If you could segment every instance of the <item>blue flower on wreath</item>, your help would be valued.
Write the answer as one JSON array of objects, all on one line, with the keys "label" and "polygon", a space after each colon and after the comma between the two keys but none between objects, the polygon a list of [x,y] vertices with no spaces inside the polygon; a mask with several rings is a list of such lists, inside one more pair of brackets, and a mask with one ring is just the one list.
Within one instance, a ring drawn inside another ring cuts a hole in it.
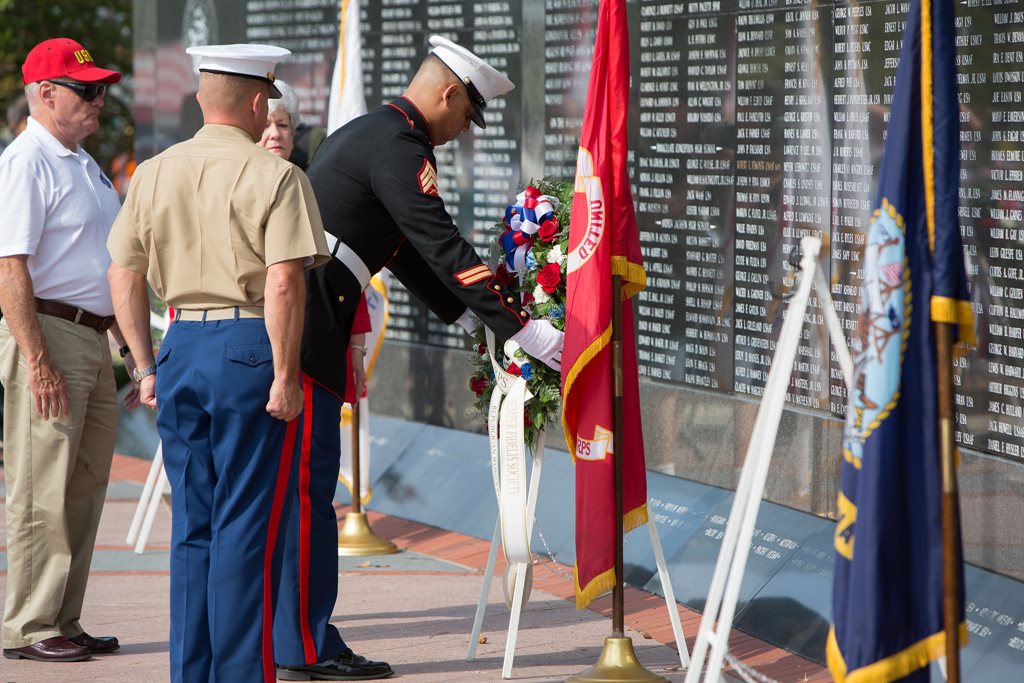
[{"label": "blue flower on wreath", "polygon": [[565,314],[565,309],[564,305],[560,304],[556,304],[549,309],[549,313],[550,317],[557,319],[563,319]]},{"label": "blue flower on wreath", "polygon": [[534,371],[533,367],[531,363],[524,363],[520,368],[522,377],[527,380],[531,380],[534,376]]},{"label": "blue flower on wreath", "polygon": [[535,257],[532,250],[531,250],[526,253],[525,264],[528,270],[536,270],[538,265]]}]

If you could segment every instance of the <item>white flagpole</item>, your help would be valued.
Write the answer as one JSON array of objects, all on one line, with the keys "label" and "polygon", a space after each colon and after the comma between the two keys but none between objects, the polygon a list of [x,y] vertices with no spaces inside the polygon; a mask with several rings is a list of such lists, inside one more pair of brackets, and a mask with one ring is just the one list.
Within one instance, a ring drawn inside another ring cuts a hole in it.
[{"label": "white flagpole", "polygon": [[159,441],[142,493],[131,522],[126,540],[127,545],[134,545],[138,539],[138,535],[156,485],[157,481],[162,470],[162,442]]},{"label": "white flagpole", "polygon": [[487,603],[490,588],[494,572],[498,550],[500,543],[500,515],[496,519],[495,526],[485,571],[480,595],[472,629],[470,642],[465,661],[474,661]]},{"label": "white flagpole", "polygon": [[817,237],[806,237],[802,239],[803,255],[801,266],[802,276],[796,292],[788,307],[771,366],[738,485],[735,494],[725,534],[716,564],[685,683],[697,683],[703,673],[705,683],[717,683],[727,648],[733,618],[774,445],[796,354],[805,313],[816,270],[821,243]]},{"label": "white flagpole", "polygon": [[670,576],[654,518],[651,516],[647,524],[651,544],[659,577],[661,583],[680,660],[680,664],[683,669],[687,669],[690,665],[690,658],[678,612],[678,606],[676,602]]}]

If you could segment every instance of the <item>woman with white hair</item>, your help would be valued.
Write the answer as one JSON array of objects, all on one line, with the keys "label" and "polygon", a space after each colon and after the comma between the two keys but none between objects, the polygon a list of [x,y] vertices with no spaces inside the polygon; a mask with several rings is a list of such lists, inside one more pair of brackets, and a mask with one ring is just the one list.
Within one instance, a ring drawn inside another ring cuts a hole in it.
[{"label": "woman with white hair", "polygon": [[275,85],[281,93],[281,98],[269,100],[269,109],[266,127],[258,144],[272,153],[287,160],[291,160],[304,170],[307,165],[291,158],[294,148],[294,132],[299,123],[299,103],[293,89],[281,80],[276,80]]}]

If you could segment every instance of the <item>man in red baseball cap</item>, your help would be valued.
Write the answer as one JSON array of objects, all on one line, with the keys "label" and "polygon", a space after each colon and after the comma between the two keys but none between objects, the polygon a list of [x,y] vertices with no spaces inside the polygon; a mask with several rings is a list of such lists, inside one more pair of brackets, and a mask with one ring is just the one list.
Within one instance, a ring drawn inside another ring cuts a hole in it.
[{"label": "man in red baseball cap", "polygon": [[[123,347],[124,340],[115,323],[106,272],[111,260],[104,244],[120,204],[111,182],[79,143],[98,129],[107,86],[120,80],[120,73],[97,67],[91,54],[78,42],[61,37],[42,42],[30,51],[22,68],[30,116],[25,130],[0,156],[0,185],[8,193],[0,242],[0,379],[5,389],[4,441],[6,446],[8,576],[2,632],[4,657],[49,661],[77,661],[118,649],[117,639],[91,637],[79,623],[97,529],[111,465],[117,416],[117,399],[107,332]],[[137,390],[125,402],[126,407],[137,405]]]},{"label": "man in red baseball cap", "polygon": [[[119,72],[97,67],[91,53],[76,41],[66,38],[55,38],[41,42],[30,51],[22,67],[23,83],[27,86],[26,93],[31,101],[33,92],[46,107],[33,109],[32,115],[68,149],[74,151],[80,141],[99,129],[99,114],[108,85],[116,83],[122,78]],[[64,98],[56,94],[65,89]]]}]

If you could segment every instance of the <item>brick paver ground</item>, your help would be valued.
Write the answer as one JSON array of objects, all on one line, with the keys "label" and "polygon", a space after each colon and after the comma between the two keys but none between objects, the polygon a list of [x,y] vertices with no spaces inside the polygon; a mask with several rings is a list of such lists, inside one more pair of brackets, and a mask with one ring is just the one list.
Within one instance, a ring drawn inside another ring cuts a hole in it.
[{"label": "brick paver ground", "polygon": [[[342,560],[339,571],[339,596],[333,620],[355,651],[392,663],[398,678],[427,682],[500,681],[509,613],[505,606],[499,580],[494,581],[476,661],[466,662],[465,657],[488,549],[488,542],[400,519],[371,514],[373,529],[405,550],[400,555]],[[57,683],[72,682],[151,683],[167,680],[168,624],[168,547],[171,519],[166,507],[160,510],[145,554],[135,555],[124,541],[149,462],[115,455],[112,481],[98,539],[83,624],[94,635],[118,635],[123,645],[118,653],[81,663],[55,664],[0,659],[0,683]],[[536,565],[533,593],[521,621],[512,679],[520,681],[558,681],[594,665],[605,637],[610,635],[610,599],[597,600],[590,610],[577,612],[572,601],[571,570],[558,564]],[[672,681],[684,680],[663,600],[638,590],[627,589],[626,625],[642,664]],[[829,681],[830,677],[820,666],[734,631],[730,651],[781,683]],[[700,614],[679,607],[689,647],[693,646]],[[6,589],[6,537],[0,529],[0,606]]]}]

